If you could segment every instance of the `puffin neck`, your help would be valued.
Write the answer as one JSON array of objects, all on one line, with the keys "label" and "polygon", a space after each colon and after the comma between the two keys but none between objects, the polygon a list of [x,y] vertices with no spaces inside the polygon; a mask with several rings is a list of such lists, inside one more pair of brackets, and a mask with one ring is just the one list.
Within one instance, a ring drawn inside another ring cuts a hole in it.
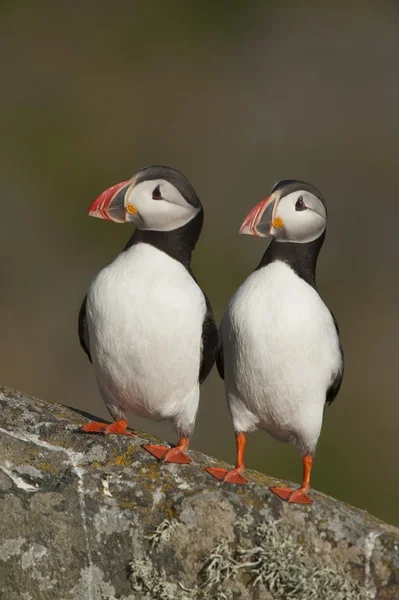
[{"label": "puffin neck", "polygon": [[197,215],[187,223],[178,229],[167,231],[143,230],[137,228],[123,250],[124,251],[128,249],[132,246],[139,243],[146,243],[151,245],[164,252],[176,260],[182,263],[186,268],[190,268],[191,255],[194,250],[202,229],[204,216],[202,207]]},{"label": "puffin neck", "polygon": [[289,265],[299,277],[303,279],[316,290],[316,285],[315,276],[316,266],[319,253],[325,239],[326,231],[324,230],[322,234],[315,240],[307,243],[287,242],[279,242],[273,239],[264,254],[256,270],[258,270],[270,264],[275,261],[282,261]]}]

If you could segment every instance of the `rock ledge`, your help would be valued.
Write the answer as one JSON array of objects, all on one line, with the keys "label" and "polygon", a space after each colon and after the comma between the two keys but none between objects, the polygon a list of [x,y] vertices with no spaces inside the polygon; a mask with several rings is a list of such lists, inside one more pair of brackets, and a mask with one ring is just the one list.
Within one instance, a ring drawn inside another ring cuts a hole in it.
[{"label": "rock ledge", "polygon": [[268,485],[281,483],[259,473],[248,471],[249,485],[242,488],[221,484],[203,472],[202,467],[211,464],[225,466],[221,461],[191,451],[192,465],[162,465],[140,448],[142,444],[159,440],[141,433],[136,438],[80,434],[78,428],[88,420],[82,413],[57,404],[50,404],[4,387],[0,389],[1,424],[0,431],[0,565],[1,579],[0,598],[8,600],[177,600],[202,599],[317,600],[393,600],[399,597],[399,529],[382,523],[368,514],[314,491],[315,506],[289,506],[268,491]]}]

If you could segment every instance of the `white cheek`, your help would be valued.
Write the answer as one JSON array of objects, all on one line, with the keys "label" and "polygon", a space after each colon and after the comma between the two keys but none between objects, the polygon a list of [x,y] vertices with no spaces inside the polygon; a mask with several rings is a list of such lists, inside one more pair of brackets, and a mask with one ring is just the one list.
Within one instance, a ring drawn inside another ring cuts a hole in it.
[{"label": "white cheek", "polygon": [[276,216],[282,219],[284,226],[280,229],[273,228],[272,235],[279,241],[306,243],[313,241],[319,237],[325,228],[325,219],[313,210],[309,209],[301,211],[296,211],[294,202],[296,198],[292,199],[287,197],[282,199],[278,206]]},{"label": "white cheek", "polygon": [[157,230],[172,230],[186,223],[191,217],[191,211],[179,206],[163,201],[153,201],[146,202],[144,201],[141,208],[137,206],[138,211],[144,221],[143,228]]},{"label": "white cheek", "polygon": [[284,220],[284,228],[288,241],[294,241],[302,243],[307,243],[313,241],[319,237],[325,228],[325,222],[323,218],[313,211],[308,209],[309,210],[298,212],[285,218]]},{"label": "white cheek", "polygon": [[132,222],[140,228],[145,230],[170,231],[178,228],[184,225],[194,217],[198,213],[198,209],[190,206],[184,207],[165,201],[159,201],[148,198],[137,198],[134,204],[138,212],[138,215],[129,215],[128,220]]},{"label": "white cheek", "polygon": [[[183,226],[195,217],[201,208],[195,208],[186,201],[176,188],[166,181],[160,180],[149,180],[138,184],[129,191],[125,202],[125,206],[132,205],[136,208],[138,214],[131,214],[127,213],[126,221],[134,223],[138,228],[146,230],[165,231],[171,231]],[[168,200],[154,200],[152,196],[154,189],[159,184],[161,193]]]}]

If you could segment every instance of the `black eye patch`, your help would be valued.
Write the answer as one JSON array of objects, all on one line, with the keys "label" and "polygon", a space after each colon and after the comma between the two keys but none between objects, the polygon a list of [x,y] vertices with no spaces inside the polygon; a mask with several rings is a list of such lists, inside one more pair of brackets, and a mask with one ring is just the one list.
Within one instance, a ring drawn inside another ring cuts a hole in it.
[{"label": "black eye patch", "polygon": [[152,193],[152,199],[157,200],[161,200],[162,198],[162,196],[160,192],[160,185],[156,186]]},{"label": "black eye patch", "polygon": [[304,201],[302,196],[300,196],[297,200],[295,204],[295,210],[298,211],[302,211],[307,209],[307,207]]}]

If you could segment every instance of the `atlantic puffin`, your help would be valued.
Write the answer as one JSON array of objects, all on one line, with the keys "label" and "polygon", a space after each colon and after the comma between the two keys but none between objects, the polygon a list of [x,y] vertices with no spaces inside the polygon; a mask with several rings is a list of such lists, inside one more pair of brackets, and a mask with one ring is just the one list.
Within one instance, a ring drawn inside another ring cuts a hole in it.
[{"label": "atlantic puffin", "polygon": [[171,420],[180,439],[174,448],[149,444],[143,447],[156,457],[166,462],[187,463],[192,461],[186,453],[195,422],[199,403],[199,386],[211,371],[218,351],[218,334],[210,302],[198,284],[191,268],[191,256],[202,230],[204,214],[202,205],[192,185],[182,173],[170,167],[153,165],[141,169],[131,178],[107,189],[90,206],[88,215],[121,223],[132,223],[137,228],[121,253],[93,279],[80,310],[78,327],[80,342],[93,365],[99,390],[114,422],[110,424],[92,422],[81,428],[85,432],[114,433],[128,435],[126,415],[127,411],[154,420]]},{"label": "atlantic puffin", "polygon": [[220,480],[232,483],[248,483],[243,474],[246,433],[260,428],[265,430],[276,439],[294,444],[302,454],[303,480],[299,489],[273,487],[271,492],[291,503],[310,504],[314,500],[308,495],[314,455],[321,429],[325,404],[331,403],[337,395],[343,378],[344,363],[337,322],[319,295],[315,279],[316,262],[326,234],[327,209],[323,196],[314,186],[298,180],[285,180],[277,183],[272,189],[270,195],[251,210],[241,226],[240,233],[263,237],[271,236],[272,240],[255,270],[244,282],[232,297],[219,327],[220,347],[217,362],[219,374],[224,379],[226,394],[236,436],[237,454],[236,467],[228,472],[224,469],[208,467],[207,471]]}]

